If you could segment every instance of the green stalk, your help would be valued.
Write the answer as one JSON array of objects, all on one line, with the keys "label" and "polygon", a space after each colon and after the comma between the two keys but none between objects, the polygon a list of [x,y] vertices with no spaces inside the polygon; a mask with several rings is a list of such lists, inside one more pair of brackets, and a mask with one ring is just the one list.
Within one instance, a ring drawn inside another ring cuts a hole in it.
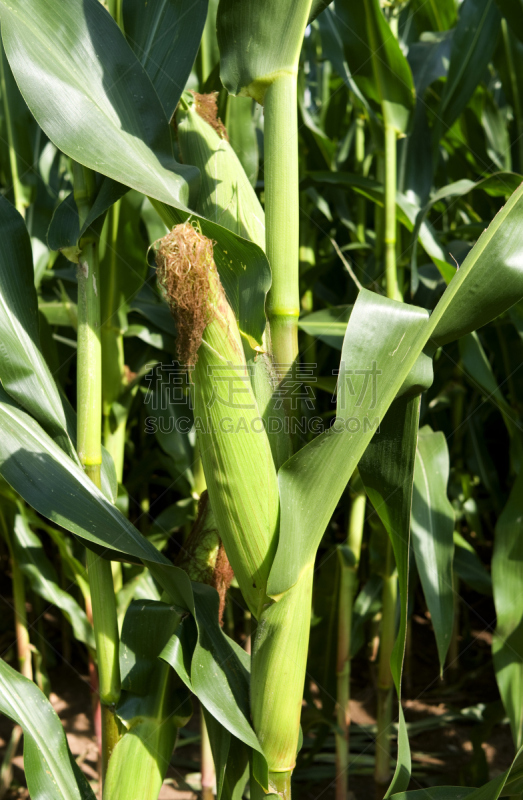
[{"label": "green stalk", "polygon": [[[357,174],[364,175],[365,146],[365,122],[363,117],[358,116],[356,120],[355,143],[355,170]],[[359,242],[364,244],[366,240],[365,236],[366,232],[366,200],[364,196],[358,193],[356,201],[356,216],[357,224],[356,235]]]},{"label": "green stalk", "polygon": [[282,377],[298,358],[298,329],[297,324],[300,311],[299,282],[299,183],[297,117],[297,76],[290,74],[281,74],[267,89],[264,102],[265,172],[266,251],[272,272],[272,284],[267,300],[267,311],[271,332],[271,340],[273,357]]},{"label": "green stalk", "polygon": [[[101,445],[102,409],[102,356],[100,327],[99,270],[98,241],[87,235],[80,243],[80,251],[78,273],[78,344],[77,367],[77,446],[79,458],[87,474],[96,485],[101,489],[101,475],[102,453]],[[100,698],[102,706],[102,783],[104,779],[111,753],[119,738],[119,734],[114,710],[120,694],[120,681],[118,648],[119,642],[115,596],[110,562],[87,550],[87,563],[91,593],[93,621],[97,652]],[[90,171],[75,165],[75,198],[79,212],[81,225],[91,201],[94,177]]]},{"label": "green stalk", "polygon": [[347,800],[348,793],[349,742],[350,706],[351,636],[353,605],[358,583],[358,573],[365,517],[366,495],[358,475],[353,487],[357,488],[352,500],[346,546],[338,550],[341,568],[338,607],[337,686],[337,725],[341,732],[336,734],[336,800]]},{"label": "green stalk", "polygon": [[33,679],[30,641],[27,621],[25,587],[22,573],[15,558],[10,535],[4,513],[0,507],[0,523],[2,527],[3,535],[9,550],[12,581],[15,627],[17,646],[17,653],[20,673],[29,680]]},{"label": "green stalk", "polygon": [[7,91],[7,85],[5,76],[6,64],[6,58],[2,48],[0,56],[0,90],[1,90],[6,127],[11,175],[15,204],[16,208],[23,217],[26,205],[24,201],[24,193],[23,186],[20,180],[19,175],[13,126],[9,105],[9,101]]},{"label": "green stalk", "polygon": [[[383,257],[384,241],[384,221],[385,215],[384,208],[375,203],[374,211],[375,245],[374,252],[375,260],[378,267],[381,267]],[[383,185],[385,177],[385,166],[383,154],[379,152],[376,157],[376,180]]]},{"label": "green stalk", "polygon": [[265,607],[256,630],[253,647],[251,681],[251,710],[254,727],[266,756],[269,768],[269,790],[278,794],[285,800],[290,800],[291,777],[295,764],[299,734],[301,710],[310,630],[310,612],[312,596],[313,569],[311,567],[303,572],[298,582],[292,587],[276,602]]},{"label": "green stalk", "polygon": [[396,258],[396,214],[397,152],[396,148],[397,138],[396,130],[391,125],[385,125],[385,200],[384,215],[385,213],[384,235],[385,257],[386,287],[387,298],[402,300],[398,285]]},{"label": "green stalk", "polygon": [[117,23],[123,32],[123,10],[122,8],[123,4],[122,0],[108,0],[107,7],[109,12],[113,18]]},{"label": "green stalk", "polygon": [[387,539],[386,572],[383,583],[382,598],[382,616],[378,673],[377,706],[377,729],[374,779],[376,783],[381,786],[387,784],[390,778],[390,740],[392,717],[393,679],[390,664],[395,638],[395,625],[397,594],[397,578],[396,571],[393,567],[393,556],[391,542]]},{"label": "green stalk", "polygon": [[118,276],[118,266],[117,261],[118,253],[117,244],[120,210],[120,200],[110,208],[108,223],[108,242],[109,254],[107,270],[107,295],[105,299],[106,318],[102,323],[101,331],[102,355],[103,438],[104,445],[113,458],[118,484],[122,482],[123,476],[124,454],[127,419],[127,414],[120,413],[114,429],[111,423],[111,411],[113,404],[121,395],[126,388],[124,348],[123,338],[118,321],[118,312],[119,298],[117,294]]}]

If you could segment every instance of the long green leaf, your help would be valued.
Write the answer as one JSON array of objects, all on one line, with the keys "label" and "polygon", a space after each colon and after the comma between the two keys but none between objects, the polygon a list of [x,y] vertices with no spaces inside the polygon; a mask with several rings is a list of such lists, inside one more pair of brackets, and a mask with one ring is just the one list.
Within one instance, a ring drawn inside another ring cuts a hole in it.
[{"label": "long green leaf", "polygon": [[353,77],[360,90],[375,108],[379,108],[383,113],[385,125],[393,127],[399,133],[406,132],[415,102],[414,84],[410,67],[381,9],[379,0],[362,0],[356,3],[351,0],[335,0],[334,11],[339,31],[344,43],[345,56]]},{"label": "long green leaf", "polygon": [[217,21],[218,42],[220,50],[220,74],[222,82],[231,95],[249,95],[262,103],[267,88],[278,76],[287,73],[296,73],[303,38],[311,6],[311,0],[267,0],[262,4],[255,0],[221,0],[218,10]]},{"label": "long green leaf", "polygon": [[32,590],[38,595],[61,610],[71,625],[76,639],[95,649],[93,629],[84,611],[70,594],[60,587],[54,566],[45,553],[39,538],[30,528],[24,513],[19,512],[15,517],[14,526],[11,535],[14,555],[19,567],[28,580]]},{"label": "long green leaf", "polygon": [[60,721],[49,701],[34,683],[21,675],[0,659],[0,711],[21,726],[24,732],[24,769],[31,800],[48,800],[53,797],[62,800],[95,800],[95,796],[85,778],[75,763],[68,746],[64,730]]},{"label": "long green leaf", "polygon": [[[337,423],[297,453],[283,465],[279,472],[281,503],[281,521],[279,545],[269,580],[269,593],[276,596],[297,582],[301,573],[313,560],[325,527],[346,484],[409,371],[410,355],[422,344],[428,316],[425,310],[392,301],[362,289],[353,309],[347,328],[342,353],[338,392]],[[311,485],[312,472],[316,478]]]},{"label": "long green leaf", "polygon": [[145,0],[123,0],[123,18],[125,35],[131,47],[146,71],[162,104],[166,118],[171,119],[190,74],[201,39],[207,13],[208,0],[194,0],[189,10],[185,0],[165,0],[152,4]]},{"label": "long green leaf", "polygon": [[523,545],[521,533],[523,470],[520,470],[509,497],[508,501],[499,518],[496,526],[492,564],[492,586],[497,618],[497,624],[492,646],[496,678],[505,709],[509,717],[513,738],[517,748],[523,743],[523,600],[521,592],[523,577]]},{"label": "long green leaf", "polygon": [[516,36],[523,42],[523,4],[522,0],[497,0],[497,2],[502,14],[507,20],[511,29]]},{"label": "long green leaf", "polygon": [[136,558],[162,563],[166,560],[103,495],[75,462],[67,456],[29,415],[15,405],[14,401],[0,388],[0,472],[6,480],[35,510],[88,542],[103,548],[109,548]]},{"label": "long green leaf", "polygon": [[407,630],[408,608],[408,584],[411,511],[420,401],[419,394],[412,397],[408,393],[393,403],[385,416],[379,433],[375,435],[363,456],[358,468],[366,490],[373,505],[384,524],[392,544],[398,575],[401,609],[399,630],[391,656],[391,670],[399,702],[398,753],[396,769],[387,794],[406,789],[410,780],[411,758],[407,730],[401,706],[401,677]]},{"label": "long green leaf", "polygon": [[437,112],[437,121],[435,129],[435,141],[443,135],[459,116],[469,101],[493,54],[500,28],[500,16],[495,0],[464,0],[460,8],[460,17],[453,37],[450,63],[448,75]]},{"label": "long green leaf", "polygon": [[188,721],[190,705],[185,687],[181,693],[175,689],[175,677],[169,666],[158,657],[182,618],[183,610],[159,601],[138,600],[131,603],[126,613],[121,634],[120,667],[122,682],[122,695],[115,712],[126,728],[125,734],[113,751],[104,786],[104,794],[112,800],[129,800],[132,796],[144,800],[157,800],[172,754],[178,728]]},{"label": "long green leaf", "polygon": [[[372,437],[372,421],[383,417],[429,341],[431,353],[439,345],[453,340],[490,321],[523,297],[523,187],[519,187],[474,246],[451,282],[429,319],[426,311],[379,297],[365,290],[360,292],[350,318],[342,352],[342,362],[352,370],[371,370],[374,362],[379,371],[379,390],[373,404],[369,390],[357,405],[363,382],[355,380],[356,392],[338,399],[339,430],[331,429],[307,445],[284,464],[279,473],[281,504],[280,542],[269,579],[269,594],[279,595],[295,583],[301,573],[312,561],[326,525],[344,488]],[[343,423],[353,419],[351,432]],[[366,431],[364,427],[365,415],[368,419]]]},{"label": "long green leaf", "polygon": [[60,394],[54,379],[42,354],[40,343],[37,296],[34,288],[33,265],[30,239],[23,218],[5,198],[0,197],[0,338],[1,344],[0,379],[6,391],[44,426],[46,430],[70,456],[76,458],[73,444],[68,433],[68,423]]},{"label": "long green leaf", "polygon": [[428,425],[420,429],[415,465],[411,525],[413,547],[418,571],[434,629],[441,670],[444,665],[454,621],[454,598],[452,578],[454,511],[447,496],[447,486],[449,475],[449,458],[445,435],[440,432],[433,432]]},{"label": "long green leaf", "polygon": [[46,134],[64,153],[90,168],[150,196],[183,209],[189,205],[189,187],[197,181],[197,171],[174,161],[167,118],[147,73],[131,50],[114,21],[98,0],[71,0],[66,4],[50,4],[42,0],[17,0],[13,3],[1,0],[0,17],[5,50],[19,87],[31,111]]}]

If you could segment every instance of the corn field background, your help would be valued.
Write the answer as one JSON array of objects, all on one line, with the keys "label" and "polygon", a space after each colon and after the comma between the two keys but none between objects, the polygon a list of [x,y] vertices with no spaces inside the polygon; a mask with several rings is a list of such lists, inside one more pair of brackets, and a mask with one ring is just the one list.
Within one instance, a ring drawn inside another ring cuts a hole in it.
[{"label": "corn field background", "polygon": [[515,0],[0,0],[0,797],[39,800],[259,800],[266,796],[312,800],[494,800],[523,793],[523,5]]}]

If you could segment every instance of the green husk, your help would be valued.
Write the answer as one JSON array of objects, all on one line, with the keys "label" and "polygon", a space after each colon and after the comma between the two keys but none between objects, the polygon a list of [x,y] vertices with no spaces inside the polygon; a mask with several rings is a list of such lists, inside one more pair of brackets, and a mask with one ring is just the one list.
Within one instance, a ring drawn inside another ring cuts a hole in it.
[{"label": "green husk", "polygon": [[187,163],[198,167],[201,175],[201,188],[195,210],[203,216],[223,226],[265,249],[265,222],[264,211],[239,159],[229,143],[226,130],[217,115],[216,94],[205,95],[185,93],[176,115],[178,127],[178,141],[182,158]]},{"label": "green husk", "polygon": [[269,570],[276,550],[279,512],[279,499],[276,472],[267,435],[251,385],[237,323],[223,291],[213,258],[212,244],[190,222],[177,226],[157,244],[158,276],[177,323],[181,361],[194,366],[195,426],[210,499],[218,530],[235,575],[250,610],[258,619],[265,603],[269,602],[266,591]]}]

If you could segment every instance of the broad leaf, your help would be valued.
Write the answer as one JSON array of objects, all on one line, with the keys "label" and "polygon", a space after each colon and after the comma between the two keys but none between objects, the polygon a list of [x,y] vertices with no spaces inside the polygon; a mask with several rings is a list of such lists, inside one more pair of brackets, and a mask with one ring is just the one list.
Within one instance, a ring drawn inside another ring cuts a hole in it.
[{"label": "broad leaf", "polygon": [[197,171],[174,161],[167,118],[147,73],[129,47],[117,25],[98,0],[71,0],[66,4],[49,4],[41,0],[19,0],[14,4],[1,0],[0,9],[3,41],[8,59],[22,94],[39,124],[55,145],[76,161],[117,181],[164,202],[186,209],[189,203],[189,186],[197,181]]},{"label": "broad leaf", "polygon": [[41,541],[31,529],[24,513],[19,511],[15,517],[14,526],[10,537],[13,548],[13,553],[19,567],[27,579],[32,591],[61,610],[64,615],[71,625],[76,639],[95,649],[95,643],[92,625],[87,618],[85,611],[81,608],[71,594],[61,588],[54,566],[45,554]]},{"label": "broad leaf", "polygon": [[497,623],[492,648],[496,678],[504,707],[509,717],[513,738],[517,748],[523,743],[523,599],[521,593],[521,587],[523,579],[523,544],[521,536],[521,517],[523,513],[523,470],[520,470],[509,497],[508,501],[497,522],[494,541],[494,549],[492,561],[492,584]]},{"label": "broad leaf", "polygon": [[[280,541],[269,579],[269,594],[279,595],[295,583],[302,571],[312,562],[326,525],[348,481],[374,433],[377,420],[382,419],[428,342],[430,352],[434,352],[437,346],[453,340],[490,321],[523,297],[523,187],[519,187],[474,246],[451,282],[429,319],[424,310],[385,299],[365,290],[360,292],[348,323],[342,354],[341,381],[353,377],[342,373],[350,366],[356,387],[338,397],[337,425],[308,444],[281,467],[279,474],[281,509]],[[374,399],[363,379],[366,371],[371,383],[374,370],[379,370],[379,390]],[[354,370],[364,373],[359,377]]]},{"label": "broad leaf", "polygon": [[428,425],[420,429],[415,465],[411,525],[412,540],[416,563],[435,633],[441,670],[444,665],[454,621],[454,599],[452,569],[454,549],[453,535],[454,523],[454,511],[447,496],[447,487],[449,475],[449,458],[445,435],[440,432],[433,432]]},{"label": "broad leaf", "polygon": [[344,44],[345,56],[354,80],[363,94],[375,108],[379,108],[383,114],[385,125],[393,127],[399,134],[406,132],[415,101],[414,83],[409,65],[382,12],[379,0],[365,0],[355,3],[350,0],[336,0],[334,7],[339,32]]},{"label": "broad leaf", "polygon": [[501,11],[502,15],[506,18],[512,32],[523,42],[523,4],[522,0],[497,0],[497,3]]},{"label": "broad leaf", "polygon": [[23,728],[24,736],[24,769],[31,800],[45,800],[58,797],[62,800],[95,800],[95,796],[81,771],[76,765],[68,746],[64,730],[60,721],[49,701],[33,682],[22,676],[0,658],[0,711]]},{"label": "broad leaf", "polygon": [[377,435],[373,438],[363,456],[358,469],[372,504],[383,522],[391,541],[397,570],[400,596],[400,626],[391,657],[391,670],[396,690],[400,703],[398,737],[398,756],[396,768],[388,793],[406,789],[410,780],[411,762],[409,742],[401,704],[401,677],[407,630],[408,608],[408,583],[411,509],[413,492],[413,483],[419,415],[420,399],[419,394],[413,397],[406,395],[395,401],[388,411]]},{"label": "broad leaf", "polygon": [[311,0],[265,0],[264,4],[255,0],[221,0],[218,8],[217,23],[218,42],[220,50],[220,74],[222,82],[230,94],[250,95],[262,103],[267,88],[278,76],[287,73],[296,73],[303,38],[311,6]]},{"label": "broad leaf", "polygon": [[102,548],[109,548],[136,559],[146,559],[161,563],[166,560],[107,499],[86,475],[83,469],[65,454],[33,419],[18,407],[0,387],[0,472],[9,484],[38,512],[75,534],[89,543]]},{"label": "broad leaf", "polygon": [[300,329],[311,335],[316,337],[330,346],[341,351],[347,325],[353,306],[337,306],[310,313],[305,316],[300,318],[299,323]]},{"label": "broad leaf", "polygon": [[268,788],[268,770],[261,746],[251,725],[249,697],[249,683],[250,657],[232,640],[224,634],[218,623],[218,596],[215,590],[202,584],[191,583],[186,573],[179,569],[156,565],[148,565],[154,576],[176,604],[188,610],[193,617],[184,619],[163,651],[161,656],[172,666],[189,689],[195,693],[207,710],[223,727],[255,752],[254,768],[258,782]]},{"label": "broad leaf", "polygon": [[68,422],[61,397],[54,379],[42,354],[40,343],[37,298],[34,286],[31,243],[23,218],[5,198],[0,197],[0,338],[1,344],[0,379],[5,390],[44,426],[46,430],[70,456],[76,458],[73,444],[68,431]]},{"label": "broad leaf", "polygon": [[183,611],[163,602],[140,600],[131,603],[126,613],[121,634],[120,665],[122,681],[122,695],[115,711],[127,730],[116,746],[110,760],[103,792],[113,800],[127,800],[131,796],[151,800],[157,800],[172,754],[178,728],[187,723],[191,715],[190,702],[185,687],[180,691],[175,688],[175,675],[168,665],[158,656],[180,622]]},{"label": "broad leaf", "polygon": [[435,142],[442,137],[448,128],[454,123],[466,106],[493,55],[500,28],[500,16],[495,0],[464,0],[460,8],[459,20],[453,36],[450,64],[447,78],[437,112],[435,132]]},{"label": "broad leaf", "polygon": [[288,460],[280,469],[281,521],[279,545],[269,580],[269,594],[278,595],[294,584],[304,569],[312,563],[326,525],[343,490],[386,412],[410,371],[414,352],[422,349],[428,314],[425,310],[392,301],[362,289],[354,306],[347,328],[342,352],[338,391],[337,415],[335,424]]},{"label": "broad leaf", "polygon": [[171,119],[190,74],[200,43],[207,13],[208,0],[195,0],[188,11],[186,0],[165,0],[152,5],[146,0],[123,0],[123,19],[125,35],[131,47],[146,71],[162,104],[166,118]]}]

